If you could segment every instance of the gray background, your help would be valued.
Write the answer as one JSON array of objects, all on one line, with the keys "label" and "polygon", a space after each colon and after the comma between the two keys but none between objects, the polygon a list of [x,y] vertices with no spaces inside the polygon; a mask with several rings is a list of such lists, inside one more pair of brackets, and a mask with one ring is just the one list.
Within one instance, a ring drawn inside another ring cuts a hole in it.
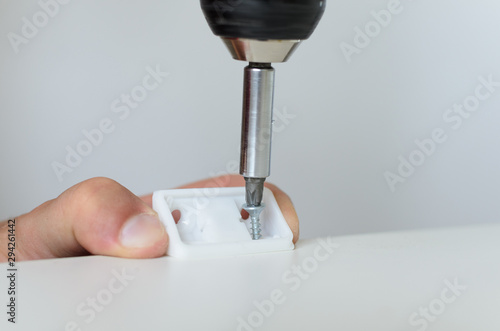
[{"label": "gray background", "polygon": [[[282,129],[274,135],[271,181],[286,191],[295,202],[301,221],[302,236],[306,237],[491,222],[498,222],[500,175],[498,148],[500,116],[500,88],[466,119],[457,131],[442,119],[446,110],[473,94],[481,75],[500,81],[500,50],[498,36],[500,29],[500,5],[497,1],[401,0],[402,10],[348,63],[340,48],[342,42],[353,44],[355,26],[362,28],[373,19],[370,12],[387,8],[388,1],[328,1],[325,15],[313,36],[301,46],[288,63],[276,65],[276,111],[293,115],[288,122],[275,118]],[[30,20],[41,9],[36,1],[0,0],[0,218],[4,219],[30,210],[82,180],[96,176],[105,176],[115,179],[138,195],[226,172],[239,157],[239,145],[243,63],[232,60],[221,42],[210,31],[196,1],[72,1],[64,5],[16,54],[7,37],[10,32],[21,34],[23,16]],[[407,158],[416,148],[414,140],[429,138],[434,128],[443,128],[448,139],[392,193],[384,178],[384,171],[397,172],[399,155]],[[74,148],[85,138],[81,131],[95,129],[103,118],[110,118],[116,127],[74,170],[59,181],[52,168],[52,162],[64,162],[67,146]],[[158,66],[170,76],[122,121],[111,109],[112,102],[138,85],[147,73],[146,68]]]}]

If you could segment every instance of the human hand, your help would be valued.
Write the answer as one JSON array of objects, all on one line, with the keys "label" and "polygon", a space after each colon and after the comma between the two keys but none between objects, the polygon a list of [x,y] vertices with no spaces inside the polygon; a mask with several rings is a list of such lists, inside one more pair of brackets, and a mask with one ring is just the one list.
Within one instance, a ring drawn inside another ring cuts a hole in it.
[{"label": "human hand", "polygon": [[[152,258],[165,255],[168,244],[168,236],[156,213],[151,207],[152,195],[138,197],[117,182],[107,178],[92,178],[70,188],[55,199],[46,202],[28,213],[16,218],[16,261],[30,260],[89,255],[103,255],[130,258]],[[298,218],[292,203],[288,196],[273,184],[265,183],[267,187],[273,192],[283,214],[293,233],[294,244],[298,239],[299,233]],[[229,187],[244,186],[243,177],[235,175],[227,175],[191,183],[179,188]],[[6,222],[0,222],[0,262],[7,262],[7,237],[8,227]]]}]

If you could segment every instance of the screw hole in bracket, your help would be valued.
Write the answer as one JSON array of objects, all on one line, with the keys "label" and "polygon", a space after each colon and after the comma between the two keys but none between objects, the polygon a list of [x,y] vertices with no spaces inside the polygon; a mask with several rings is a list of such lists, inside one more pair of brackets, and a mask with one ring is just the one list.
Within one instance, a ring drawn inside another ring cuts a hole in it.
[{"label": "screw hole in bracket", "polygon": [[171,214],[174,219],[174,220],[177,225],[181,217],[181,213],[180,210],[176,209],[174,210],[173,210]]},{"label": "screw hole in bracket", "polygon": [[242,220],[247,220],[249,218],[249,214],[246,210],[242,209],[241,208],[240,214],[242,218]]}]

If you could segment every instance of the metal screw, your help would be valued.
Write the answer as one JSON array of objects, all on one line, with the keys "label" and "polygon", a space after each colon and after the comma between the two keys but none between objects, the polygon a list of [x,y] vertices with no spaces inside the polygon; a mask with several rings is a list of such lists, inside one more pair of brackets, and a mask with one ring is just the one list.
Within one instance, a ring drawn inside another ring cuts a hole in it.
[{"label": "metal screw", "polygon": [[260,215],[263,210],[265,206],[264,204],[258,205],[260,206],[249,206],[245,204],[241,207],[249,213],[251,221],[251,232],[252,238],[253,240],[257,240],[261,238],[261,230]]}]

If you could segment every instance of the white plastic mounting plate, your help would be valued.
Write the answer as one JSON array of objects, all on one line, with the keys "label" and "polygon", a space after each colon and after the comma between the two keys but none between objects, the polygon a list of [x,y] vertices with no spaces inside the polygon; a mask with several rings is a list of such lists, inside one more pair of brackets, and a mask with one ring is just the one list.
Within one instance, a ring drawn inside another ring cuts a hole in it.
[{"label": "white plastic mounting plate", "polygon": [[[170,240],[167,255],[175,257],[189,258],[233,256],[247,254],[289,250],[293,249],[293,235],[279,207],[273,194],[269,189],[265,188],[263,196],[264,209],[261,214],[261,220],[262,238],[253,241],[250,234],[250,219],[243,220],[241,216],[242,206],[245,202],[245,189],[241,187],[233,187],[231,188],[215,188],[183,189],[156,191],[153,195],[153,208],[165,226]],[[181,214],[180,220],[176,224],[172,215],[173,210],[179,210]]]}]

